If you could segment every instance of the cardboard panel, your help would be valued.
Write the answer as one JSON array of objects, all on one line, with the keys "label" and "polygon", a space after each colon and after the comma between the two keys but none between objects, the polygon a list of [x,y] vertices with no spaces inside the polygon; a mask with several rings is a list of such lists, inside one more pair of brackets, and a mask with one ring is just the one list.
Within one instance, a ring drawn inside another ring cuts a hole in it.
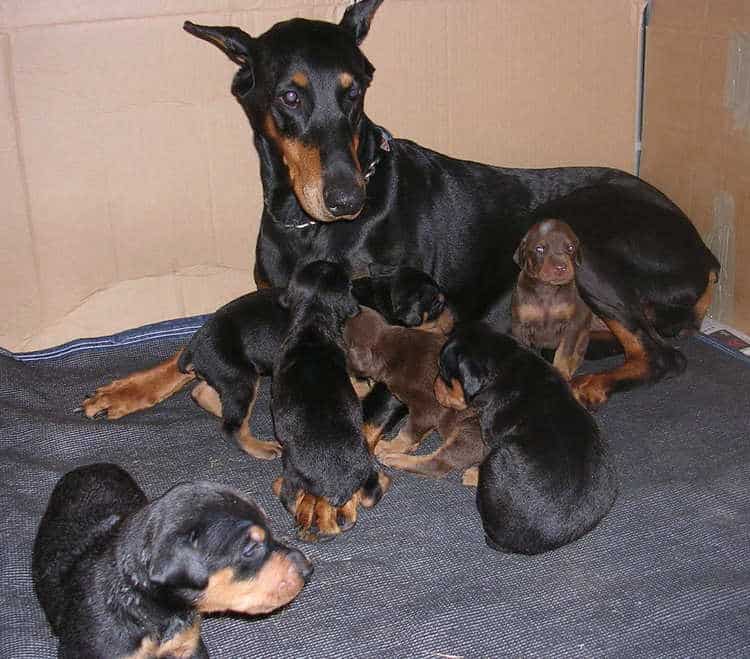
[{"label": "cardboard panel", "polygon": [[[731,219],[734,225],[733,268],[731,259],[721,276],[733,279],[734,300],[728,302],[728,315],[722,319],[750,332],[750,300],[747,292],[750,287],[750,205],[747,198],[750,187],[750,131],[741,127],[728,107],[727,82],[730,49],[737,34],[750,32],[750,6],[747,2],[698,0],[660,0],[654,4],[647,40],[644,148],[641,175],[667,192],[688,214],[704,236],[709,239],[718,217],[716,200],[727,194],[733,199],[734,215]],[[745,78],[737,83],[750,85],[750,66]]]},{"label": "cardboard panel", "polygon": [[[0,263],[38,282],[33,291],[10,285],[2,291],[6,307],[20,311],[0,329],[0,344],[12,349],[30,349],[81,335],[94,335],[178,315],[208,312],[251,285],[255,243],[262,206],[258,165],[246,117],[228,91],[235,66],[216,49],[183,33],[182,20],[239,25],[256,36],[279,20],[298,15],[338,21],[348,3],[344,0],[272,0],[58,1],[28,2],[12,0],[0,4],[0,29],[7,34],[9,81],[1,120],[14,129],[7,133],[12,174],[0,180],[2,196],[16,199],[18,232]],[[600,164],[632,169],[638,15],[644,0],[576,0],[572,3],[477,0],[387,0],[380,9],[363,48],[378,69],[368,97],[368,115],[395,133],[456,156],[511,166]]]}]

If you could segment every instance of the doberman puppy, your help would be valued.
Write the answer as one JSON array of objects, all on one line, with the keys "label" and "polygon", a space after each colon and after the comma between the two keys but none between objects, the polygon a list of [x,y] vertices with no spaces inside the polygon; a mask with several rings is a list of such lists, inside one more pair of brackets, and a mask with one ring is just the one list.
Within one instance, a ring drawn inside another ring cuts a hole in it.
[{"label": "doberman puppy", "polygon": [[574,398],[567,384],[552,366],[508,336],[495,332],[482,322],[459,326],[441,351],[438,376],[435,382],[435,395],[442,405],[458,410],[473,408],[478,415],[483,439],[491,449],[478,470],[477,505],[489,546],[500,551],[535,554],[555,549],[580,537],[595,527],[612,506],[617,494],[615,470],[605,441],[600,435],[594,419]]},{"label": "doberman puppy", "polygon": [[353,388],[347,371],[342,332],[344,321],[360,313],[360,308],[352,293],[350,274],[343,265],[316,260],[297,271],[280,303],[289,310],[290,326],[274,365],[272,388],[272,411],[275,434],[283,447],[282,459],[283,473],[275,488],[283,503],[299,524],[301,539],[313,540],[338,534],[342,525],[346,531],[356,522],[357,505],[374,506],[387,489],[389,478],[379,472],[363,436],[362,408]]},{"label": "doberman puppy", "polygon": [[[383,266],[407,264],[429,273],[444,291],[460,321],[486,320],[501,330],[510,328],[508,301],[518,273],[511,256],[528,228],[542,218],[555,217],[567,222],[581,241],[585,256],[576,273],[581,296],[624,347],[625,362],[611,371],[580,376],[571,383],[578,399],[590,406],[600,405],[615,391],[682,372],[686,359],[662,338],[696,330],[708,307],[719,266],[684,213],[658,190],[626,172],[600,167],[569,167],[546,169],[509,169],[453,159],[403,139],[393,139],[365,115],[364,100],[375,69],[359,48],[382,0],[362,0],[348,7],[339,24],[301,19],[282,21],[255,38],[238,28],[185,24],[186,31],[217,46],[239,67],[231,86],[254,131],[264,193],[264,207],[256,252],[256,285],[284,287],[302,259],[319,258],[349,261],[356,275],[372,264]],[[137,373],[98,390],[85,408],[88,415],[104,410],[112,417],[141,409],[173,389],[183,377],[174,358],[149,371]]]},{"label": "doberman puppy", "polygon": [[201,615],[228,611],[251,615],[268,613],[295,599],[312,572],[312,566],[302,553],[274,541],[263,512],[236,490],[208,482],[182,483],[149,503],[143,491],[123,469],[113,464],[94,464],[75,469],[62,477],[55,487],[35,539],[32,564],[34,588],[53,632],[59,637],[59,658],[151,657],[200,658],[209,656],[200,635]]},{"label": "doberman puppy", "polygon": [[531,227],[516,250],[514,260],[521,270],[511,301],[512,334],[522,344],[531,348],[555,350],[553,364],[566,380],[570,380],[584,358],[588,346],[592,315],[590,309],[580,298],[575,281],[575,269],[581,262],[581,252],[578,239],[567,224],[553,219],[548,219]]},{"label": "doberman puppy", "polygon": [[[347,361],[350,372],[383,383],[396,398],[407,406],[409,415],[406,423],[394,440],[380,441],[374,447],[381,464],[435,478],[441,478],[454,469],[464,470],[480,463],[486,453],[476,413],[471,409],[459,411],[439,405],[434,393],[434,384],[438,374],[438,358],[447,337],[441,332],[389,325],[383,316],[368,307],[363,307],[361,313],[347,321],[344,330],[344,339],[347,346]],[[429,455],[408,455],[419,447],[423,439],[433,430],[437,430],[443,440],[442,445]]]}]

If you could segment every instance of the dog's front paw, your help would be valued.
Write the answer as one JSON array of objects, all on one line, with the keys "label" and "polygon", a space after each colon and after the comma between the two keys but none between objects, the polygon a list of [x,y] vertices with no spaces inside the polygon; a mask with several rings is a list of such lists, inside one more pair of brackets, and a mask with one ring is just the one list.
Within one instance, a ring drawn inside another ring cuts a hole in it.
[{"label": "dog's front paw", "polygon": [[275,440],[269,440],[265,441],[257,438],[253,435],[248,433],[247,435],[241,435],[237,437],[237,443],[242,450],[256,459],[267,460],[272,460],[281,456],[282,452],[281,445]]},{"label": "dog's front paw", "polygon": [[98,388],[95,393],[85,399],[80,409],[87,418],[106,418],[110,420],[115,420],[135,412],[147,409],[159,402],[158,398],[150,396],[148,391],[144,391],[138,383],[126,378],[115,380],[108,384]]},{"label": "dog's front paw", "polygon": [[595,410],[603,405],[607,402],[609,395],[609,389],[608,380],[604,374],[587,374],[574,378],[571,384],[572,393],[576,399],[582,406],[591,411]]}]

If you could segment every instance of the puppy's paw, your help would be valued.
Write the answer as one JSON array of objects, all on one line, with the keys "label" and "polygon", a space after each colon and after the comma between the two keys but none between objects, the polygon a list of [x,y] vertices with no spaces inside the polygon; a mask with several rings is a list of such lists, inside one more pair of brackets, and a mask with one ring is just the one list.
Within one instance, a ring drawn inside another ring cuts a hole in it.
[{"label": "puppy's paw", "polygon": [[298,496],[295,513],[295,520],[297,527],[297,534],[299,539],[305,542],[318,542],[330,540],[342,533],[337,521],[337,511],[325,498],[315,496],[301,491]]},{"label": "puppy's paw", "polygon": [[84,400],[81,407],[85,416],[91,419],[102,417],[112,420],[118,419],[132,413],[150,408],[160,401],[157,397],[151,396],[149,391],[143,389],[138,381],[134,382],[127,377],[122,379],[115,380],[108,384],[98,388],[95,393]]},{"label": "puppy's paw", "polygon": [[467,487],[478,487],[479,469],[476,465],[467,469],[463,472],[462,479],[462,484]]},{"label": "puppy's paw", "polygon": [[390,452],[385,451],[378,453],[378,459],[381,464],[400,470],[408,470],[409,466],[411,466],[414,461],[414,456],[400,452]]},{"label": "puppy's paw", "polygon": [[252,435],[246,436],[237,436],[237,443],[242,450],[255,458],[263,460],[272,460],[281,456],[282,450],[281,446],[277,441],[273,440],[264,441],[259,439]]},{"label": "puppy's paw", "polygon": [[572,393],[576,399],[582,406],[591,411],[595,410],[603,405],[607,402],[609,395],[609,388],[607,378],[605,374],[587,374],[574,378],[571,384]]}]

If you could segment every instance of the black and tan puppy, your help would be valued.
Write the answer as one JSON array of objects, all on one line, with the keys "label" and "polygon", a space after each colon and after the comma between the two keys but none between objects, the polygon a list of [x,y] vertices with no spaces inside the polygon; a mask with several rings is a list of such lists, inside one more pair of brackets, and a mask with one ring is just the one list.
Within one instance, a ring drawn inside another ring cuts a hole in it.
[{"label": "black and tan puppy", "polygon": [[151,503],[133,479],[120,467],[110,464],[93,464],[70,471],[56,485],[36,536],[32,563],[34,589],[52,629],[59,638],[59,658],[159,657],[192,658],[209,656],[200,636],[201,614],[226,611],[252,615],[269,613],[296,598],[313,569],[302,553],[274,541],[263,512],[236,490],[209,482],[180,483]]},{"label": "black and tan puppy", "polygon": [[[434,393],[434,385],[438,372],[438,359],[446,338],[444,334],[388,324],[383,316],[369,307],[363,307],[361,313],[347,321],[344,330],[344,339],[347,346],[347,359],[350,372],[385,384],[393,395],[407,406],[409,414],[406,424],[392,441],[379,441],[374,448],[381,463],[400,469],[427,476],[441,478],[453,469],[466,469],[481,462],[486,452],[476,414],[471,408],[459,411],[439,405]],[[436,429],[443,440],[442,445],[429,455],[408,455],[418,448],[424,437]]]},{"label": "black and tan puppy", "polygon": [[584,358],[588,344],[592,313],[580,297],[575,280],[575,267],[581,263],[581,253],[578,239],[567,223],[553,219],[549,219],[532,226],[522,240],[514,255],[514,260],[521,269],[512,297],[512,333],[523,345],[533,348],[555,350],[553,364],[566,380],[570,380]]},{"label": "black and tan puppy", "polygon": [[282,446],[283,473],[275,488],[285,506],[295,516],[302,538],[312,541],[322,536],[333,536],[355,524],[357,505],[372,506],[378,502],[387,486],[387,477],[380,474],[362,433],[362,409],[347,372],[342,332],[344,322],[359,313],[360,308],[353,295],[349,269],[342,265],[324,261],[314,261],[296,271],[280,303],[289,310],[290,326],[274,367],[272,387],[272,410],[275,434]]},{"label": "black and tan puppy", "polygon": [[480,466],[478,476],[477,504],[489,546],[501,551],[535,554],[555,549],[580,537],[595,527],[612,506],[617,492],[615,472],[607,447],[592,416],[578,403],[560,374],[543,359],[521,346],[511,337],[494,332],[485,324],[471,324],[457,328],[440,355],[440,376],[435,383],[435,395],[442,404],[460,411],[469,406],[478,412],[483,438],[491,450]]}]

